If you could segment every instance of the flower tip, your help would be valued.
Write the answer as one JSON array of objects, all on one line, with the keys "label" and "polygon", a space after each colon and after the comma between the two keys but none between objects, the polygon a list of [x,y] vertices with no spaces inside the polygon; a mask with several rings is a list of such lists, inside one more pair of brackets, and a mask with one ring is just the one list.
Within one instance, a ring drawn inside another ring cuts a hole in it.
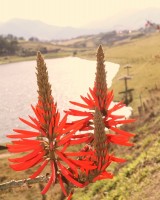
[{"label": "flower tip", "polygon": [[37,57],[41,56],[41,52],[39,50],[37,53]]},{"label": "flower tip", "polygon": [[40,51],[38,51],[37,54],[37,60],[44,60],[42,55]]},{"label": "flower tip", "polygon": [[97,51],[99,52],[103,52],[103,49],[101,44],[100,44]]}]

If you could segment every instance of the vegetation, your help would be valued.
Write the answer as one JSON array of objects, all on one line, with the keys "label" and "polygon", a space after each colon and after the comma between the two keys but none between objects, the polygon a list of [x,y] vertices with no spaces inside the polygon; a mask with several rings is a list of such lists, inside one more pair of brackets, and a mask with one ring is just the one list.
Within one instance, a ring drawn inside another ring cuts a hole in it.
[{"label": "vegetation", "polygon": [[18,43],[17,38],[16,38],[11,35],[9,35],[5,37],[1,36],[0,37],[0,55],[3,56],[10,55],[14,55],[18,49]]},{"label": "vegetation", "polygon": [[75,55],[76,50],[75,49],[70,47],[66,47],[62,45],[53,44],[52,42],[40,41],[36,38],[32,37],[28,39],[30,40],[26,40],[22,37],[18,38],[10,34],[7,36],[0,36],[0,64],[4,64],[6,63],[24,61],[31,60],[35,60],[35,58],[37,51],[42,51],[40,52],[46,55],[45,57],[48,58],[63,57],[68,56]]}]

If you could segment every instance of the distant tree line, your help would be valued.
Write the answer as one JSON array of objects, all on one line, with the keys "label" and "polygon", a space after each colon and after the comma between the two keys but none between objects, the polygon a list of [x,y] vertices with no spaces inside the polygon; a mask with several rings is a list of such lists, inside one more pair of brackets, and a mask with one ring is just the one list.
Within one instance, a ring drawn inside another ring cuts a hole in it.
[{"label": "distant tree line", "polygon": [[[39,49],[37,49],[30,47],[26,48],[21,45],[22,43],[20,42],[24,41],[25,43],[25,39],[22,37],[17,37],[11,34],[9,34],[6,36],[0,35],[0,56],[5,56],[16,55],[24,57],[28,56],[32,56],[36,55],[37,51],[38,50],[42,52],[43,54],[48,53],[48,51],[46,47],[42,45],[43,46],[39,46]],[[33,42],[39,42],[39,39],[36,37],[30,37],[28,40],[28,41]]]},{"label": "distant tree line", "polygon": [[0,35],[0,56],[10,55],[14,55],[18,50],[18,38],[10,34],[6,36],[4,36]]}]

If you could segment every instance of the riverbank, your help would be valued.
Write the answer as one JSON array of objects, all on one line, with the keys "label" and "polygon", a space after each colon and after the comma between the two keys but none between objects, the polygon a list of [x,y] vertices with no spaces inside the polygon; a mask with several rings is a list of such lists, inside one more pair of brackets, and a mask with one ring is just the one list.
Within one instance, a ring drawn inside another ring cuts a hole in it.
[{"label": "riverbank", "polygon": [[[34,56],[23,57],[19,56],[8,56],[0,57],[0,65],[2,64],[6,64],[19,62],[28,61],[32,61],[36,59],[36,55]],[[61,58],[69,56],[73,55],[72,54],[69,50],[68,52],[52,53],[44,54],[44,56],[46,59]]]}]

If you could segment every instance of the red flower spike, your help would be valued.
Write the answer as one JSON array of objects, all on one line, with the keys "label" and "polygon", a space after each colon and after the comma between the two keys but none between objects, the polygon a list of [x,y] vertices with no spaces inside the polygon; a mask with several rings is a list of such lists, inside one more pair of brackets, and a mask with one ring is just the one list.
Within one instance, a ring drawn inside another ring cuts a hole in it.
[{"label": "red flower spike", "polygon": [[[44,170],[46,166],[50,163],[51,175],[48,182],[42,192],[43,195],[48,191],[51,185],[55,183],[58,179],[65,195],[67,195],[64,189],[63,181],[68,184],[72,183],[78,187],[83,187],[88,183],[80,180],[79,175],[80,171],[89,171],[95,169],[96,167],[92,161],[86,159],[86,157],[89,157],[95,153],[91,151],[89,152],[67,152],[69,146],[84,143],[91,142],[93,138],[92,134],[87,133],[82,135],[78,134],[76,136],[76,132],[82,129],[82,126],[85,130],[84,121],[92,119],[92,114],[86,115],[87,119],[81,120],[77,122],[69,123],[67,125],[67,118],[68,114],[65,115],[61,121],[60,118],[60,114],[57,110],[57,105],[51,95],[51,86],[48,81],[48,73],[43,59],[40,53],[38,53],[37,62],[37,71],[38,95],[39,93],[38,102],[36,107],[32,106],[32,109],[36,117],[29,116],[31,122],[21,118],[19,119],[30,128],[34,129],[37,131],[27,130],[22,130],[16,129],[13,131],[17,134],[8,135],[8,137],[15,139],[20,139],[15,141],[13,140],[12,144],[8,144],[8,151],[16,153],[27,152],[22,157],[10,159],[13,164],[11,166],[15,171],[25,170],[38,165],[37,170],[29,178],[35,178]],[[83,98],[88,104],[91,98],[88,94],[88,98]],[[69,166],[66,169],[66,163]],[[89,108],[86,105],[85,108]],[[95,105],[92,104],[88,106]],[[78,104],[82,106],[84,105]]]},{"label": "red flower spike", "polygon": [[[78,131],[83,125],[82,121],[66,126],[67,118],[67,113],[60,122],[60,115],[56,110],[56,113],[52,116],[51,120],[54,124],[50,123],[48,127],[48,132],[40,121],[38,123],[38,119],[31,117],[29,119],[34,119],[32,124],[26,120],[20,120],[29,126],[37,130],[37,132],[33,131],[21,130],[17,129],[13,130],[18,134],[9,135],[9,137],[15,138],[20,140],[13,141],[13,144],[8,144],[8,150],[15,153],[26,152],[27,154],[19,158],[10,159],[11,162],[16,163],[11,165],[11,168],[17,171],[25,170],[38,165],[38,164],[43,163],[29,178],[36,178],[44,169],[49,163],[55,163],[51,165],[52,174],[46,186],[42,192],[43,194],[47,192],[49,188],[55,181],[58,177],[59,171],[61,171],[61,177],[65,177],[68,182],[72,181],[72,183],[76,183],[78,187],[82,187],[84,183],[79,183],[78,179],[79,173],[78,175],[79,170],[83,170],[82,165],[86,164],[86,168],[89,170],[93,169],[92,163],[85,163],[82,161],[78,161],[77,157],[86,155],[88,153],[76,152],[74,156],[74,152],[66,152],[67,148],[71,145],[76,145],[85,142],[89,141],[91,139],[91,135],[87,133],[83,137],[80,135],[75,135],[76,131]],[[38,116],[40,120],[44,117],[44,112],[40,110],[39,104],[34,108],[32,105],[32,109],[35,110],[38,108],[39,112]],[[55,162],[55,157],[62,161],[60,166]],[[68,169],[61,167],[66,164],[69,166],[69,170],[71,171],[71,174],[65,172],[69,172]],[[70,159],[71,155],[74,159]],[[65,173],[62,173],[64,169]],[[44,133],[42,138],[42,133]]]}]

